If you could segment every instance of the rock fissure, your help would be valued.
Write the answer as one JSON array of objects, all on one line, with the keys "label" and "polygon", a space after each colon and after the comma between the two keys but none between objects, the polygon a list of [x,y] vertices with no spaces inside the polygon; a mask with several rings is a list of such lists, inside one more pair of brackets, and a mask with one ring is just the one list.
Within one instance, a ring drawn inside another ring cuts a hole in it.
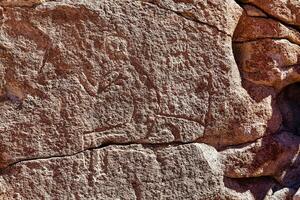
[{"label": "rock fissure", "polygon": [[[299,25],[296,25],[297,23],[290,20],[289,20],[283,16],[280,17],[280,13],[270,13],[271,8],[265,8],[254,1],[252,2],[247,2],[249,0],[247,0],[246,1],[246,3],[242,2],[246,0],[242,0],[235,0],[238,1],[240,5],[250,5],[254,7],[264,13],[267,17],[272,19],[278,21],[287,26],[289,26],[293,28],[298,30],[299,32],[300,28]],[[269,5],[270,7],[274,6],[273,2],[272,2],[268,0],[268,2],[266,2],[266,5],[270,4]],[[279,2],[283,5],[284,5],[284,2]],[[295,17],[297,21],[297,14],[295,14],[296,15]],[[275,3],[279,3],[277,2],[275,1]],[[264,3],[262,2],[261,2],[262,4]],[[296,8],[295,10],[297,10]]]},{"label": "rock fissure", "polygon": [[50,45],[46,45],[48,46],[45,51],[44,54],[43,58],[42,58],[40,66],[38,72],[41,73],[45,66],[48,59],[49,59],[49,55],[51,46]]},{"label": "rock fissure", "polygon": [[144,147],[145,148],[155,148],[160,149],[166,147],[177,146],[193,144],[197,144],[193,142],[180,142],[174,141],[176,142],[162,143],[152,143],[154,144],[148,143],[137,143],[133,142],[123,143],[109,143],[105,144],[95,147],[87,148],[83,150],[70,154],[60,155],[42,156],[30,158],[22,159],[19,160],[11,163],[9,164],[5,167],[1,169],[0,170],[3,173],[10,168],[18,164],[19,164],[32,161],[41,160],[46,160],[60,158],[72,157],[85,152],[88,151],[98,150],[103,149],[114,146],[124,147],[125,146],[140,145]]},{"label": "rock fissure", "polygon": [[[148,3],[155,6],[159,7],[159,8],[164,10],[169,11],[177,15],[186,19],[187,20],[195,22],[195,23],[207,26],[229,37],[233,37],[232,36],[231,34],[224,31],[215,26],[205,22],[201,21],[199,21],[199,20],[192,17],[186,16],[182,13],[181,12],[170,9],[164,7],[159,5],[159,3],[149,1],[149,0],[146,1]],[[145,1],[141,0],[138,0],[144,2],[145,2]]]},{"label": "rock fissure", "polygon": [[278,101],[278,105],[282,114],[283,120],[283,129],[284,129],[293,133],[296,135],[300,136],[300,84],[299,82],[286,86],[277,97]]},{"label": "rock fissure", "polygon": [[254,42],[258,42],[266,40],[270,40],[270,39],[274,41],[277,41],[286,40],[290,42],[292,44],[298,45],[300,48],[300,43],[298,43],[294,41],[287,37],[261,37],[253,39],[252,39],[241,41],[233,41],[234,44],[241,44]]}]

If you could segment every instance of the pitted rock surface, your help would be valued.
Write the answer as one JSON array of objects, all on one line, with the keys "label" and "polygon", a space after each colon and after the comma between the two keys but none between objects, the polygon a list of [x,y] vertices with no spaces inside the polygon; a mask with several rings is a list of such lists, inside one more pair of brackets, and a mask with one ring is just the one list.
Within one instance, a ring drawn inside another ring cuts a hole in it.
[{"label": "pitted rock surface", "polygon": [[300,186],[299,147],[300,142],[297,123],[300,117],[298,112],[297,83],[300,79],[300,59],[299,1],[219,0],[135,0],[101,0],[56,0],[50,1],[0,0],[0,123],[0,199],[217,199],[297,199],[296,192]]},{"label": "pitted rock surface", "polygon": [[45,2],[48,0],[1,0],[0,3],[1,6],[7,6],[16,7],[14,6],[23,7],[31,7]]}]

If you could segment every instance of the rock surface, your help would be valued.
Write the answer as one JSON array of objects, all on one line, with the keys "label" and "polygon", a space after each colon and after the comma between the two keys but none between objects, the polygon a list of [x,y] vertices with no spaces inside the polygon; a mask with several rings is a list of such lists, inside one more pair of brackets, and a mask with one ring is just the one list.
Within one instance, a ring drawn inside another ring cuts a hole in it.
[{"label": "rock surface", "polygon": [[[216,150],[212,147],[202,144],[188,144],[190,145],[171,146],[167,146],[163,148],[149,148],[141,145],[111,146],[100,149],[90,150],[68,157],[37,160],[20,162],[8,170],[3,177],[3,183],[6,187],[5,191],[8,196],[11,194],[13,199],[40,199],[41,197],[48,198],[63,199],[67,197],[72,199],[175,199],[179,197],[182,199],[214,199],[216,194],[222,195],[222,173]],[[34,193],[29,185],[35,185],[35,191]],[[27,185],[30,187],[23,187]]]},{"label": "rock surface", "polygon": [[293,198],[293,200],[299,200],[300,198],[300,188],[296,193]]},{"label": "rock surface", "polygon": [[297,125],[300,119],[299,91],[300,69],[299,1],[272,1],[246,0],[239,2],[232,0],[135,0],[101,0],[68,0],[50,1],[0,0],[0,111],[0,199],[203,199],[207,200],[234,199],[292,199],[300,184],[299,134]]},{"label": "rock surface", "polygon": [[287,0],[289,1],[283,0],[238,0],[244,3],[248,3],[256,6],[260,9],[265,12],[270,16],[275,18],[279,21],[282,21],[288,24],[294,25],[299,27],[300,25],[300,2],[297,0]]},{"label": "rock surface", "polygon": [[0,3],[1,6],[11,6],[15,7],[13,6],[24,7],[22,6],[27,7],[31,7],[35,5],[37,5],[41,3],[43,3],[47,0],[1,0]]}]

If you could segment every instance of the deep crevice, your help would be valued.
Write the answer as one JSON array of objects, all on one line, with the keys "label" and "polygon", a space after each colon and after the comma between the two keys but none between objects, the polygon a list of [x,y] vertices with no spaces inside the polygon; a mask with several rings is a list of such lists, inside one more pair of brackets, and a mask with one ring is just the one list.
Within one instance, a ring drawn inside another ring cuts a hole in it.
[{"label": "deep crevice", "polygon": [[273,194],[277,191],[282,189],[286,187],[281,184],[277,181],[277,180],[270,176],[261,176],[261,177],[241,178],[236,178],[224,177],[224,183],[226,187],[231,189],[239,193],[243,193],[247,191],[250,191],[253,196],[256,200],[264,200],[270,191],[271,189]]},{"label": "deep crevice", "polygon": [[289,85],[282,89],[282,91],[278,94],[277,99],[277,103],[279,108],[282,115],[282,129],[286,131],[288,131],[294,134],[295,135],[300,136],[300,82],[298,82]]},{"label": "deep crevice", "polygon": [[133,142],[123,143],[106,143],[96,147],[87,148],[77,152],[71,154],[59,155],[52,155],[35,157],[27,158],[20,159],[7,165],[7,166],[1,169],[0,170],[0,175],[5,174],[8,170],[16,165],[21,163],[39,160],[46,160],[59,158],[63,158],[72,157],[85,152],[88,151],[92,151],[106,148],[112,146],[121,146],[140,145],[144,147],[144,148],[153,149],[165,148],[165,147],[185,145],[196,143],[197,142],[178,142],[174,141],[176,142],[160,143],[156,143],[158,144],[152,143],[137,143]]},{"label": "deep crevice", "polygon": [[[242,78],[242,86],[246,89],[248,93],[256,102],[260,102],[264,98],[271,95],[274,103],[273,109],[278,108],[281,113],[282,118],[282,122],[278,121],[278,125],[281,125],[281,128],[270,135],[268,134],[262,137],[248,143],[244,143],[239,145],[233,145],[227,146],[220,150],[225,150],[231,148],[237,148],[246,146],[256,142],[261,139],[267,137],[276,137],[276,135],[284,131],[292,133],[293,135],[300,136],[300,82],[291,84],[281,89],[279,93],[273,88],[266,86],[262,85],[258,85],[254,83],[249,83],[246,79],[245,81],[244,73],[240,67],[238,61],[239,56],[239,52],[234,48],[234,44],[239,44],[249,42],[253,42],[261,40],[269,39],[276,40],[287,40],[293,44],[300,46],[298,43],[293,42],[288,38],[278,38],[267,37],[265,38],[257,38],[247,41],[240,42],[234,41],[232,43],[232,47],[237,64],[239,67],[240,74]],[[273,182],[275,184],[272,186],[270,185],[269,189],[272,189],[273,193],[285,187],[291,188],[298,189],[299,185],[299,181],[289,180],[291,175],[288,176],[284,175],[282,183],[279,183],[275,178],[271,176],[267,176],[243,178],[231,178],[227,177],[225,178],[229,183],[228,187],[232,186],[229,184],[240,185],[245,190],[251,190],[252,186],[257,188],[257,185],[266,180]],[[280,23],[290,29],[296,31],[300,31],[299,27],[289,24],[275,17],[270,15],[258,7],[254,5],[250,4],[243,4],[240,2],[237,3],[242,7],[245,5],[250,5],[265,13],[268,17],[260,17],[276,21]],[[287,66],[281,66],[285,68],[298,67],[300,63]],[[265,190],[263,195],[259,196],[255,199],[264,199],[266,194],[267,190]],[[293,166],[286,166],[283,170],[289,172]],[[248,183],[253,181],[255,180],[256,184],[250,186]],[[293,175],[296,173],[291,170],[291,174]],[[267,92],[264,94],[260,91]],[[253,94],[254,89],[256,92]],[[242,24],[242,21],[238,22]],[[299,157],[295,158],[299,160]],[[257,190],[253,190],[254,192]]]},{"label": "deep crevice", "polygon": [[240,44],[254,42],[258,42],[264,40],[269,40],[267,39],[271,40],[270,39],[275,41],[286,40],[292,44],[299,46],[300,46],[300,43],[296,43],[293,41],[292,41],[287,37],[258,37],[254,39],[245,40],[241,41],[238,41],[234,40],[233,43],[236,44]]}]

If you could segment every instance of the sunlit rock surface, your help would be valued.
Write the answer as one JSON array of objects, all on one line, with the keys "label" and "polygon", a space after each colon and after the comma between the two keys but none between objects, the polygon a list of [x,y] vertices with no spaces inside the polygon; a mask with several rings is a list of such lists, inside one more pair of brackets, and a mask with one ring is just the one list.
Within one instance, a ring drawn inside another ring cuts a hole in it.
[{"label": "sunlit rock surface", "polygon": [[0,199],[189,199],[234,199],[297,199],[296,192],[300,186],[299,148],[300,96],[299,82],[300,78],[300,38],[299,1],[213,0],[100,0],[54,0],[50,1],[18,0],[0,0],[0,134]]}]

